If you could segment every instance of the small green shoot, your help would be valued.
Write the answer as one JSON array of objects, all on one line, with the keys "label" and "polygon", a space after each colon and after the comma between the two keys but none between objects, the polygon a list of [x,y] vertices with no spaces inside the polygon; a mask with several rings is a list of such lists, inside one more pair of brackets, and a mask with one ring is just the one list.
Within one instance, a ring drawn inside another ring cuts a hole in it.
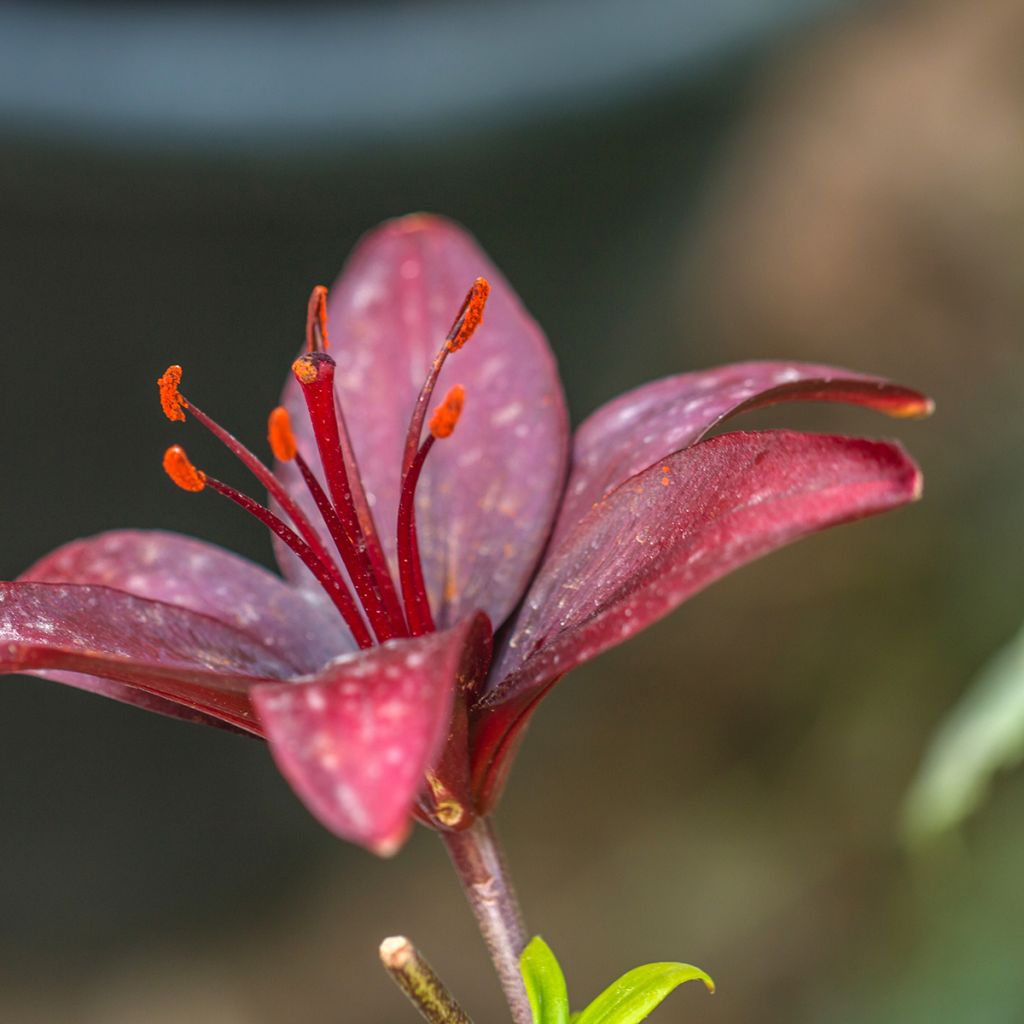
[{"label": "small green shoot", "polygon": [[542,939],[536,937],[528,944],[521,957],[521,969],[535,1024],[639,1024],[678,986],[688,981],[701,979],[711,994],[715,991],[714,982],[705,972],[691,965],[674,962],[653,963],[635,968],[622,976],[581,1011],[570,1015],[566,985],[563,973],[552,951]]},{"label": "small green shoot", "polygon": [[566,984],[562,970],[550,947],[539,936],[533,938],[520,956],[520,968],[532,1011],[534,1024],[569,1024],[569,1004]]}]

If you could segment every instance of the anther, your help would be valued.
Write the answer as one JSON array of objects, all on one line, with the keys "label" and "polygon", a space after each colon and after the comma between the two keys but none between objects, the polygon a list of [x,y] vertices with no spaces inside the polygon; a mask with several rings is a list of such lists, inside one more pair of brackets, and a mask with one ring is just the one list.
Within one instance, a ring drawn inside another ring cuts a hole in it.
[{"label": "anther", "polygon": [[297,453],[297,443],[291,427],[289,412],[284,407],[280,406],[272,410],[268,419],[268,440],[274,456],[278,461],[287,462],[293,460]]},{"label": "anther", "polygon": [[489,295],[490,287],[489,282],[481,277],[476,279],[469,291],[450,332],[447,341],[448,352],[456,352],[468,342],[482,321],[484,309]]},{"label": "anther", "polygon": [[456,385],[449,390],[441,404],[437,406],[433,412],[428,425],[429,432],[433,437],[441,439],[449,437],[453,433],[463,409],[465,400],[465,388],[460,385]]},{"label": "anther", "polygon": [[327,330],[326,300],[328,292],[326,287],[319,285],[313,288],[308,305],[306,333],[307,350],[309,353],[326,351],[329,346]]},{"label": "anther", "polygon": [[172,481],[183,490],[191,492],[200,492],[206,487],[206,475],[192,464],[183,448],[177,444],[167,449],[163,458],[163,468]]},{"label": "anther", "polygon": [[159,389],[161,405],[165,416],[172,421],[185,421],[186,417],[183,410],[189,406],[180,392],[179,388],[182,377],[182,368],[178,365],[171,365],[157,381]]}]

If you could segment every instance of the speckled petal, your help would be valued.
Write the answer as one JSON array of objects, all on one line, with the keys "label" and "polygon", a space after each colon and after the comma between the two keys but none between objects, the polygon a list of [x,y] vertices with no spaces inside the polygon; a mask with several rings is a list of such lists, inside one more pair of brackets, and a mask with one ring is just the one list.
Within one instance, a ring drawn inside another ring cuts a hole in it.
[{"label": "speckled petal", "polygon": [[863,405],[899,418],[927,415],[932,407],[930,400],[918,392],[883,379],[825,365],[785,362],[746,362],[727,365],[659,380],[629,391],[600,408],[581,424],[574,437],[572,467],[554,538],[559,540],[586,515],[590,507],[622,482],[669,455],[699,441],[711,429],[740,412],[788,401],[830,401]]},{"label": "speckled petal", "polygon": [[19,578],[24,581],[101,585],[189,609],[220,620],[244,632],[288,663],[296,674],[310,673],[355,646],[339,615],[261,567],[219,547],[189,537],[161,531],[114,531],[66,544],[45,556]]},{"label": "speckled petal", "polygon": [[[475,277],[485,276],[492,286],[482,324],[469,343],[448,359],[437,387],[435,403],[453,383],[466,386],[466,406],[455,434],[434,446],[419,484],[417,508],[419,542],[436,621],[441,625],[455,623],[475,609],[485,609],[497,627],[518,601],[548,536],[564,480],[567,452],[567,414],[554,360],[543,334],[499,272],[472,239],[455,224],[433,216],[417,215],[389,222],[367,236],[356,249],[328,300],[330,350],[337,362],[337,388],[386,552],[393,558],[402,448],[412,409],[431,362]],[[312,465],[319,466],[304,404],[291,380],[284,397],[302,451]],[[279,469],[293,494],[303,492],[296,470],[288,464]],[[292,579],[307,578],[303,570],[286,557],[281,563]]]},{"label": "speckled petal", "polygon": [[407,640],[399,640],[341,659],[314,677],[288,684],[257,687],[252,697],[277,766],[312,814],[333,833],[386,856],[395,852],[408,834],[413,806],[425,783],[424,774],[436,761],[448,731],[462,662],[486,621],[480,615],[447,631]]},{"label": "speckled petal", "polygon": [[170,604],[148,600],[103,587],[25,582],[0,583],[0,673],[58,670],[100,677],[122,685],[112,691],[91,687],[119,699],[132,699],[129,690],[139,693],[131,702],[148,708],[151,695],[251,732],[259,732],[247,695],[253,684],[290,676],[290,664],[245,633],[213,618]]},{"label": "speckled petal", "polygon": [[527,713],[552,682],[577,665],[622,642],[728,572],[799,537],[907,503],[919,496],[921,483],[918,469],[900,447],[882,441],[782,432],[725,434],[684,450],[624,483],[602,502],[560,543],[535,580],[495,667],[491,690],[474,712],[474,765],[485,810],[500,779],[509,744]]}]

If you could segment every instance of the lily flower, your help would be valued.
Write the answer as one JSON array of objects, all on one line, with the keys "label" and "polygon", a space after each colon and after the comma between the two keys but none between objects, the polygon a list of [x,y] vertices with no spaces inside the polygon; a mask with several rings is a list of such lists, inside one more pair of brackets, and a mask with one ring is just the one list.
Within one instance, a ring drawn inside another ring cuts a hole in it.
[{"label": "lily flower", "polygon": [[[493,809],[527,721],[542,698],[571,669],[635,634],[726,573],[806,534],[903,505],[920,495],[921,473],[898,445],[882,441],[781,431],[708,433],[742,411],[788,401],[842,401],[901,417],[925,415],[931,403],[916,391],[859,373],[804,363],[750,362],[674,376],[625,393],[591,415],[571,438],[555,360],[539,327],[471,237],[449,221],[420,214],[386,223],[361,242],[333,291],[313,290],[306,343],[268,425],[274,470],[183,395],[181,368],[172,366],[159,380],[164,411],[171,420],[198,422],[229,448],[270,495],[267,505],[198,469],[177,444],[164,455],[167,474],[184,490],[225,496],[271,529],[283,578],[204,541],[164,532],[118,531],[70,543],[41,559],[17,581],[0,584],[0,671],[39,675],[165,714],[260,736],[300,798],[327,829],[385,855],[399,848],[414,817],[442,832],[461,832]],[[436,383],[457,374],[432,413]]]}]

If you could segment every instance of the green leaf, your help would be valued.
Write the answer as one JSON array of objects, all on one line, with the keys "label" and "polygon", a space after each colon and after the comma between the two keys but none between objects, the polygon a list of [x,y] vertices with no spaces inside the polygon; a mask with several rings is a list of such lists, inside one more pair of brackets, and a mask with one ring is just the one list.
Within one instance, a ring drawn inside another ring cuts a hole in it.
[{"label": "green leaf", "polygon": [[910,843],[920,843],[958,825],[982,803],[992,778],[999,770],[1011,767],[1024,760],[1024,634],[1023,630],[1012,642],[990,660],[966,694],[948,715],[933,738],[908,794],[904,810],[904,832]]},{"label": "green leaf", "polygon": [[579,1016],[576,1024],[636,1024],[644,1019],[679,985],[692,980],[702,980],[710,993],[715,991],[714,982],[705,972],[689,964],[667,962],[648,964],[629,971],[598,996]]},{"label": "green leaf", "polygon": [[534,1024],[569,1024],[569,1003],[565,979],[559,963],[549,946],[539,937],[534,937],[526,947],[520,957],[520,968],[533,1015]]}]

